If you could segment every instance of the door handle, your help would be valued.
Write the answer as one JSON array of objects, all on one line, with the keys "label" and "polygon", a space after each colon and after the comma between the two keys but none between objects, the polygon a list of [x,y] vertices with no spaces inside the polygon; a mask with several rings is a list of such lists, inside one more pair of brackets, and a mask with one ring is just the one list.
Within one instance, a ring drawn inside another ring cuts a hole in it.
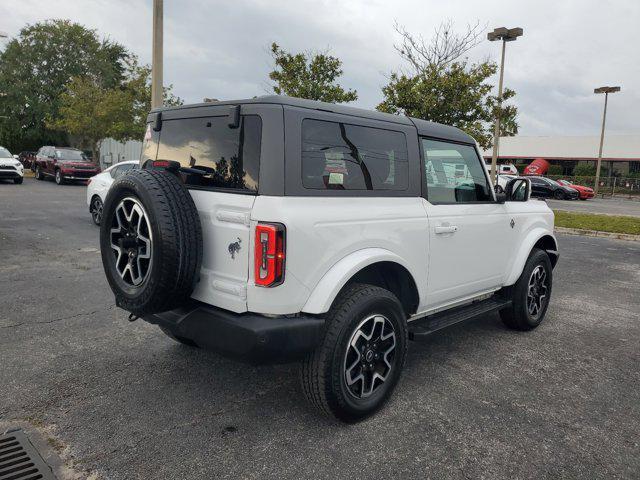
[{"label": "door handle", "polygon": [[436,226],[435,229],[435,233],[438,234],[454,233],[458,230],[458,226]]}]

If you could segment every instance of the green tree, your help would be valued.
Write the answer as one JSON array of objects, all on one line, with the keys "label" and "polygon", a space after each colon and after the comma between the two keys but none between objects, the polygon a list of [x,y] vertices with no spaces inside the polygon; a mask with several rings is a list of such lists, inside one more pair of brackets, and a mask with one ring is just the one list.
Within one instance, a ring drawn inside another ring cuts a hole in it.
[{"label": "green tree", "polygon": [[576,176],[595,176],[596,172],[596,167],[588,164],[586,163],[578,163],[574,168],[573,175]]},{"label": "green tree", "polygon": [[[97,161],[101,141],[108,137],[121,141],[143,136],[151,101],[150,70],[149,66],[139,66],[136,58],[132,56],[127,63],[127,75],[120,84],[110,88],[104,86],[96,79],[89,76],[72,78],[66,89],[59,97],[60,104],[57,118],[49,118],[48,127],[65,132],[74,137],[83,148],[92,150],[94,161]],[[170,86],[164,89],[165,105],[180,105],[182,100],[173,95]]]},{"label": "green tree", "polygon": [[60,106],[60,97],[69,81],[75,77],[85,77],[103,88],[111,88],[121,83],[125,75],[127,54],[125,47],[107,39],[100,39],[95,31],[66,20],[49,20],[24,27],[16,38],[12,39],[0,55],[0,84],[3,95],[0,101],[0,127],[0,143],[14,149],[34,149],[46,143],[66,143],[66,133],[51,129],[46,119],[57,118]]},{"label": "green tree", "polygon": [[489,148],[492,144],[493,126],[496,113],[500,110],[501,121],[501,136],[513,136],[518,132],[517,107],[503,103],[514,97],[515,92],[508,88],[504,88],[502,109],[500,109],[496,96],[492,95],[493,85],[487,81],[497,72],[497,65],[492,62],[471,63],[461,56],[478,43],[481,32],[477,24],[467,28],[466,34],[458,35],[451,33],[451,22],[444,22],[436,31],[429,44],[420,37],[415,37],[398,25],[395,30],[403,37],[403,43],[395,48],[412,67],[412,72],[395,72],[391,74],[388,84],[382,88],[384,100],[376,107],[380,111],[411,116],[458,127],[474,137],[483,148]]},{"label": "green tree", "polygon": [[563,169],[561,165],[552,165],[554,164],[550,165],[547,171],[547,175],[554,176],[559,176],[563,175]]},{"label": "green tree", "polygon": [[275,63],[274,70],[269,73],[269,78],[275,82],[272,88],[275,94],[335,103],[341,103],[354,101],[358,98],[356,90],[346,90],[335,82],[343,74],[342,63],[339,59],[325,53],[302,53],[292,54],[285,51],[274,42],[271,46],[271,54]]}]

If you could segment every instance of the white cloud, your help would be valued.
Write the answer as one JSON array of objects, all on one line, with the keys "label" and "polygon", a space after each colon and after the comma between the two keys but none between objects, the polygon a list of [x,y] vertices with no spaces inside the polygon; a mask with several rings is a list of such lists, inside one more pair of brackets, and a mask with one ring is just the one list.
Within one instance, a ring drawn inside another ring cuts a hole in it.
[{"label": "white cloud", "polygon": [[[264,94],[270,65],[268,46],[273,40],[290,50],[323,50],[328,48],[345,63],[342,85],[359,90],[358,106],[373,108],[381,99],[380,87],[386,83],[386,75],[402,63],[392,48],[396,38],[392,26],[395,20],[427,38],[442,19],[452,19],[460,29],[476,20],[490,28],[498,26],[522,26],[525,36],[507,46],[505,84],[516,90],[522,134],[594,134],[598,132],[603,98],[593,94],[593,88],[605,84],[620,84],[623,91],[611,97],[607,128],[610,133],[637,133],[640,129],[640,65],[636,48],[640,43],[640,1],[622,0],[605,4],[598,0],[530,1],[511,2],[494,0],[477,1],[359,0],[286,1],[266,0],[209,1],[201,0],[165,0],[165,82],[174,84],[174,92],[189,102],[201,101],[203,97],[238,98]],[[0,6],[0,29],[16,36],[22,25],[50,18],[68,18],[98,30],[102,34],[124,44],[146,62],[150,62],[151,34],[151,0],[100,0],[79,2],[75,0],[4,0]],[[472,59],[498,58],[499,44],[485,41],[471,52]]]}]

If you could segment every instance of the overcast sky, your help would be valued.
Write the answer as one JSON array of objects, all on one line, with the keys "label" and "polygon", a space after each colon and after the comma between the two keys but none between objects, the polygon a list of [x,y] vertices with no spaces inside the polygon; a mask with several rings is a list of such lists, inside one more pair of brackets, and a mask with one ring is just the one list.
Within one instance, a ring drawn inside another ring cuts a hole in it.
[{"label": "overcast sky", "polygon": [[[389,73],[404,65],[392,46],[399,41],[393,29],[394,20],[427,39],[442,20],[451,19],[460,30],[477,20],[489,29],[500,26],[524,28],[524,37],[507,46],[505,85],[515,89],[521,135],[599,135],[603,97],[593,94],[593,88],[602,85],[622,85],[622,92],[610,96],[607,131],[616,134],[640,133],[640,0],[562,0],[513,1],[363,0],[280,1],[272,0],[165,0],[165,84],[174,84],[174,92],[188,103],[202,101],[203,97],[226,99],[251,97],[268,93],[271,62],[267,47],[274,41],[291,51],[328,49],[343,60],[344,75],[341,80],[343,86],[357,89],[359,96],[356,106],[374,108],[381,99],[381,90]],[[51,18],[67,18],[98,30],[99,34],[120,42],[148,63],[151,57],[151,0],[1,0],[0,5],[0,30],[14,37],[23,25]],[[468,54],[472,60],[498,59],[499,43],[484,41]]]}]

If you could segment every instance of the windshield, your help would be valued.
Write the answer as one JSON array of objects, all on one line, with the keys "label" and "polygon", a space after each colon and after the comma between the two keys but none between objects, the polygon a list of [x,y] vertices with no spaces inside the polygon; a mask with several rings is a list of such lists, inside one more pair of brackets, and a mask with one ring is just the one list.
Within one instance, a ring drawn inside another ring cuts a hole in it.
[{"label": "windshield", "polygon": [[55,157],[59,160],[82,161],[86,161],[87,157],[80,150],[70,149],[55,149]]},{"label": "windshield", "polygon": [[12,158],[10,151],[3,147],[0,147],[0,158]]}]

